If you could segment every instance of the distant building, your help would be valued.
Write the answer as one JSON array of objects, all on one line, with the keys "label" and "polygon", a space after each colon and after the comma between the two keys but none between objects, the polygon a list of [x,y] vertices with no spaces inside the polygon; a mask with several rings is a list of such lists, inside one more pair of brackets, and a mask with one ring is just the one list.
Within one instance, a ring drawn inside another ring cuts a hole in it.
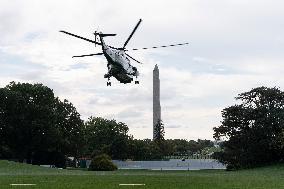
[{"label": "distant building", "polygon": [[157,65],[155,65],[153,72],[153,140],[157,139],[156,138],[155,133],[155,127],[157,124],[160,119],[161,121],[161,114],[160,97],[160,83],[159,74],[159,70]]}]

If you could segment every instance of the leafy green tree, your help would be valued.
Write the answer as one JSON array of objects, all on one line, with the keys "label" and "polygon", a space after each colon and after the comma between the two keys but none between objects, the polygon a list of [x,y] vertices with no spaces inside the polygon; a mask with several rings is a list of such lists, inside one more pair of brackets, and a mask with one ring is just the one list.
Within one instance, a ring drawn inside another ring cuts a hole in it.
[{"label": "leafy green tree", "polygon": [[239,94],[236,99],[241,101],[241,103],[224,109],[222,112],[223,121],[221,126],[214,128],[214,139],[225,139],[222,145],[224,151],[217,153],[217,158],[222,162],[228,164],[230,168],[251,167],[262,165],[268,163],[276,162],[283,160],[284,154],[284,93],[277,88],[258,87],[247,92]]},{"label": "leafy green tree", "polygon": [[91,152],[95,156],[104,153],[110,155],[114,159],[128,159],[129,142],[130,136],[128,136],[128,126],[122,122],[118,122],[118,123],[114,120],[108,120],[103,118],[97,117],[90,117],[86,123],[85,123],[87,139],[88,147],[88,151],[90,155]]},{"label": "leafy green tree", "polygon": [[196,154],[200,154],[203,149],[213,147],[214,145],[212,141],[208,140],[203,140],[199,139],[196,141],[192,140],[178,139],[168,139],[170,140],[165,140],[166,145],[166,149],[165,153],[166,155],[183,156]]},{"label": "leafy green tree", "polygon": [[214,146],[214,143],[212,141],[208,140],[205,139],[205,140],[198,139],[197,142],[198,145],[200,149],[198,150],[201,150],[205,148],[209,147],[209,148]]},{"label": "leafy green tree", "polygon": [[12,82],[5,87],[0,89],[0,135],[2,144],[5,150],[9,149],[10,155],[4,154],[4,157],[9,158],[15,158],[21,160],[27,159],[28,163],[32,163],[33,156],[37,153],[44,151],[49,152],[58,152],[64,155],[76,155],[75,149],[79,149],[78,145],[81,145],[80,138],[83,126],[83,122],[73,105],[66,100],[62,102],[56,97],[51,89],[41,84],[18,83]]},{"label": "leafy green tree", "polygon": [[129,153],[128,158],[134,160],[147,160],[151,159],[152,154],[151,147],[151,142],[153,142],[149,139],[140,140],[136,139],[131,139],[129,142]]},{"label": "leafy green tree", "polygon": [[169,139],[161,141],[153,141],[149,139],[139,140],[135,139],[131,139],[130,142],[128,158],[135,160],[158,160],[162,159],[166,156],[187,156],[192,155],[195,153],[200,154],[206,149],[212,148],[213,144],[213,142],[208,140],[202,140],[198,139],[198,141],[196,141],[192,140],[188,141],[184,139]]},{"label": "leafy green tree", "polygon": [[159,119],[157,122],[157,123],[154,128],[154,136],[155,136],[154,140],[157,141],[164,141],[164,137],[165,133],[164,129],[164,125],[162,121],[162,120]]},{"label": "leafy green tree", "polygon": [[[190,146],[189,146],[192,141],[188,142],[187,140],[183,139],[175,139],[174,141],[173,139],[174,149],[174,153],[171,155],[187,155],[190,150],[189,149]],[[194,140],[194,144],[196,143]]]},{"label": "leafy green tree", "polygon": [[48,145],[48,141],[46,141],[47,134],[50,134],[50,128],[52,124],[50,120],[52,115],[50,110],[54,107],[48,106],[53,103],[54,96],[52,90],[39,84],[32,85],[30,84],[17,84],[12,82],[1,90],[1,131],[5,144],[9,146],[9,148],[13,150],[14,155],[20,159],[31,159],[32,152],[40,147],[46,148],[46,145]]},{"label": "leafy green tree", "polygon": [[76,158],[83,154],[85,151],[86,138],[85,137],[85,129],[84,124],[82,119],[81,121],[80,115],[75,108],[72,103],[65,99],[61,101],[57,98],[56,97],[54,113],[55,115],[55,123],[54,125],[56,130],[60,135],[61,136],[56,139],[58,140],[57,144],[57,151],[61,151],[62,152],[66,155],[73,156]]}]

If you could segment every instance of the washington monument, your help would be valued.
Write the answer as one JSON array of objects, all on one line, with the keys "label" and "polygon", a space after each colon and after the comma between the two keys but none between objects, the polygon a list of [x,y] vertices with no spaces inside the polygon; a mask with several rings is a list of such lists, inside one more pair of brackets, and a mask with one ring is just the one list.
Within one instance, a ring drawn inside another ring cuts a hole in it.
[{"label": "washington monument", "polygon": [[154,131],[156,130],[155,127],[156,127],[159,120],[161,120],[161,114],[160,97],[160,83],[159,74],[159,70],[157,65],[155,65],[153,72],[153,139],[154,141],[157,137]]}]

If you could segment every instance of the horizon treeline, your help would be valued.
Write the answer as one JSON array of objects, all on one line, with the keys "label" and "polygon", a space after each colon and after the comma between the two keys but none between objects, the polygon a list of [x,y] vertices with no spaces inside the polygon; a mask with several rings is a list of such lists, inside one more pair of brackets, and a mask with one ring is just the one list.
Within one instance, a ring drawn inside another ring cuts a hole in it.
[{"label": "horizon treeline", "polygon": [[75,157],[75,159],[82,157],[93,157],[100,154],[107,154],[113,159],[117,159],[124,160],[128,159],[137,160],[155,160],[162,159],[166,156],[188,156],[203,153],[214,146],[213,142],[209,140],[195,140],[174,139],[153,141],[149,139],[139,140],[128,134],[129,127],[124,123],[99,117],[94,117],[90,116],[87,121],[83,121],[73,104],[66,99],[61,100],[53,94],[53,90],[42,84],[18,83],[12,82],[0,90],[0,159],[11,159],[34,164],[53,164],[59,167],[65,167],[66,157]]}]

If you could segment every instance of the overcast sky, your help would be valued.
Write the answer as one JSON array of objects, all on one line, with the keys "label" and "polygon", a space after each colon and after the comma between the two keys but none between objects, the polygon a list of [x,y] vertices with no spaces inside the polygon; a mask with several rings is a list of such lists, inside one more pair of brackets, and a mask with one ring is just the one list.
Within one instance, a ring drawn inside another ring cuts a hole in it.
[{"label": "overcast sky", "polygon": [[[0,0],[0,87],[4,87],[11,81],[42,83],[53,89],[56,96],[68,100],[73,103],[84,120],[91,116],[99,116],[124,122],[128,125],[133,136],[140,139],[152,137],[152,71],[156,63],[160,70],[162,119],[165,125],[166,138],[203,139],[212,139],[213,127],[220,125],[222,109],[236,103],[234,99],[237,94],[258,86],[279,87],[283,90],[284,82],[284,52],[284,1],[278,0],[141,0],[76,0]],[[106,87],[106,81],[103,77],[107,70],[106,61],[103,57],[93,57],[72,59],[73,55],[87,54],[101,52],[101,49],[88,42],[59,33],[58,30],[64,30],[90,38],[94,39],[93,31],[97,30],[107,33],[117,33],[116,37],[106,38],[106,42],[112,46],[121,47],[140,17],[144,20],[129,43],[128,48],[148,47],[175,43],[190,42],[187,46],[129,52],[133,56],[144,64],[140,65],[133,62],[140,72],[140,85],[129,84],[125,85],[118,82],[113,78],[111,87]]]}]

